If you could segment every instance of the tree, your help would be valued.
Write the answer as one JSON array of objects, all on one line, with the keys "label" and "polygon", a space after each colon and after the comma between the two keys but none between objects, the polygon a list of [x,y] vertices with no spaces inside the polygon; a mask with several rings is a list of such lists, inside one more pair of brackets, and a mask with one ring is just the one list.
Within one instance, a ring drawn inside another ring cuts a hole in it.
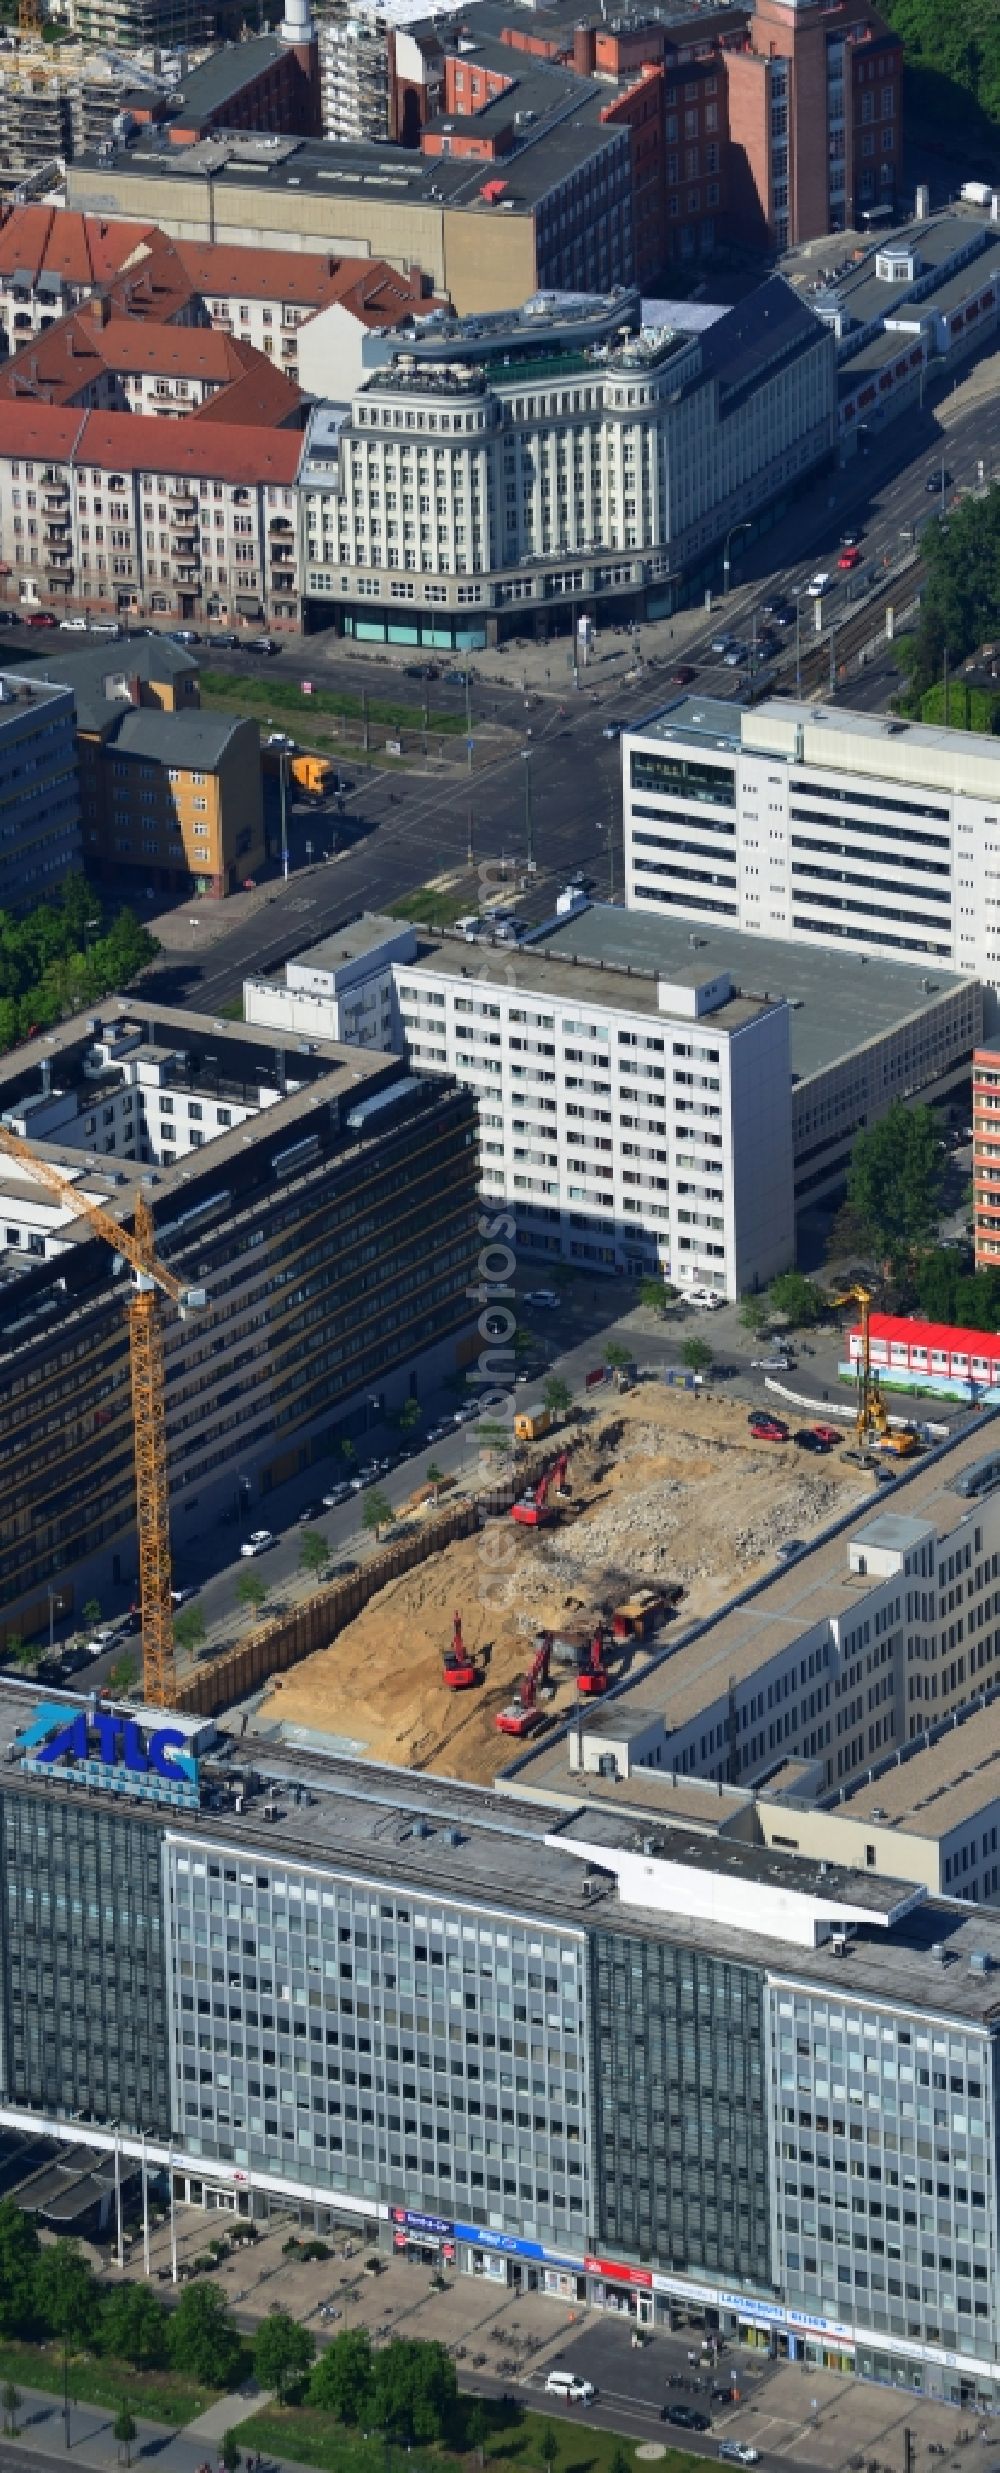
[{"label": "tree", "polygon": [[255,1570],[240,1571],[236,1583],[236,1595],[239,1603],[252,1611],[255,1615],[259,1613],[268,1595],[268,1584]]},{"label": "tree", "polygon": [[[909,662],[911,701],[917,704],[933,685],[941,680],[946,652],[955,668],[964,656],[976,650],[994,630],[1000,557],[1000,489],[993,485],[983,499],[967,497],[925,527],[920,541],[927,574]],[[909,0],[909,6],[924,9],[941,4],[941,0]],[[996,42],[997,101],[1000,105],[1000,42]],[[954,0],[945,0],[955,13]]]},{"label": "tree", "polygon": [[83,2349],[89,2344],[98,2316],[98,2295],[94,2277],[76,2242],[68,2239],[60,2239],[39,2250],[34,2273],[34,2297],[36,2313],[48,2332],[62,2339],[69,2346]]},{"label": "tree", "polygon": [[121,1695],[128,1692],[136,1681],[138,1673],[137,1658],[129,1651],[116,1660],[109,1671],[108,1680],[113,1690]]},{"label": "tree", "polygon": [[310,2404],[330,2412],[343,2423],[353,2426],[369,2419],[372,2384],[372,2349],[368,2331],[362,2328],[344,2330],[337,2336],[313,2365],[309,2387]]},{"label": "tree", "polygon": [[167,2355],[167,2312],[147,2284],[141,2283],[123,2283],[105,2297],[100,2318],[100,2342],[103,2350],[133,2366],[138,2371],[162,2364]]},{"label": "tree", "polygon": [[243,2345],[220,2294],[210,2285],[200,2280],[187,2285],[169,2322],[168,2347],[172,2364],[193,2379],[218,2388],[230,2388],[243,2367]]},{"label": "tree", "polygon": [[778,1276],[771,1284],[769,1298],[772,1310],[783,1315],[790,1325],[799,1328],[811,1328],[824,1317],[827,1311],[826,1300],[816,1283],[798,1272],[792,1270]]},{"label": "tree", "polygon": [[434,2443],[442,2438],[455,2407],[457,2384],[454,2363],[442,2344],[427,2341],[394,2339],[374,2356],[372,2412],[378,2426],[405,2443]]},{"label": "tree", "polygon": [[633,1362],[632,1352],[620,1341],[613,1341],[605,1348],[604,1357],[605,1364],[613,1369],[620,1369]]},{"label": "tree", "polygon": [[694,1336],[684,1341],[681,1351],[682,1361],[686,1368],[694,1373],[706,1374],[713,1363],[713,1353],[710,1344],[700,1337]]},{"label": "tree", "polygon": [[641,1280],[638,1293],[640,1306],[662,1314],[664,1309],[665,1295],[664,1283],[655,1277],[647,1276]]},{"label": "tree", "polygon": [[279,2405],[284,2403],[289,2385],[305,2376],[313,2360],[316,2346],[312,2334],[281,2307],[274,2307],[258,2329],[254,2345],[254,2370],[261,2387],[276,2391]]},{"label": "tree", "polygon": [[756,1337],[760,1337],[769,1324],[771,1310],[768,1298],[765,1294],[751,1294],[745,1295],[740,1304],[740,1321],[743,1327],[748,1330]]},{"label": "tree", "polygon": [[316,1578],[325,1571],[330,1559],[330,1549],[326,1538],[317,1529],[307,1528],[301,1534],[299,1554],[300,1567],[306,1574]]},{"label": "tree", "polygon": [[475,2452],[477,2464],[482,2472],[485,2459],[485,2443],[488,2431],[487,2418],[481,2401],[476,2397],[472,2402],[467,2413],[465,2434],[467,2447]]},{"label": "tree", "polygon": [[445,1473],[436,1462],[432,1462],[428,1466],[426,1472],[426,1479],[433,1487],[436,1501],[440,1490],[446,1481]]},{"label": "tree", "polygon": [[553,1418],[562,1419],[570,1411],[573,1396],[570,1387],[561,1376],[549,1374],[543,1386],[543,1402]]},{"label": "tree", "polygon": [[345,1466],[349,1468],[353,1466],[357,1459],[357,1452],[355,1444],[348,1438],[343,1438],[338,1447]]},{"label": "tree", "polygon": [[900,1251],[910,1255],[928,1240],[934,1230],[944,1173],[944,1151],[933,1110],[924,1105],[908,1106],[896,1101],[880,1121],[855,1136],[847,1182],[847,1200],[870,1233],[872,1243],[883,1260]]},{"label": "tree", "polygon": [[9,2197],[0,2201],[0,2336],[16,2335],[30,2329],[36,2306],[35,2277],[40,2248],[35,2224]]},{"label": "tree", "polygon": [[223,2436],[219,2453],[226,2473],[237,2473],[242,2461],[241,2453],[235,2431],[229,2428]]},{"label": "tree", "polygon": [[114,2423],[114,2435],[118,2448],[120,2457],[124,2449],[124,2460],[127,2468],[131,2463],[131,2448],[137,2436],[137,2425],[127,2401],[123,2398],[119,2406]]},{"label": "tree", "polygon": [[383,1529],[391,1523],[394,1515],[392,1505],[383,1491],[376,1489],[366,1497],[362,1517],[362,1528],[369,1533],[373,1533],[377,1543]]},{"label": "tree", "polygon": [[202,1646],[207,1636],[204,1616],[198,1607],[188,1606],[182,1610],[174,1620],[173,1629],[175,1645],[191,1654]]},{"label": "tree", "polygon": [[4,2430],[6,2435],[11,2436],[16,2435],[17,2425],[16,2417],[22,2403],[22,2396],[15,2383],[9,2379],[4,2382],[0,2396],[3,2413]]},{"label": "tree", "polygon": [[411,1396],[406,1399],[399,1412],[398,1419],[399,1430],[405,1435],[412,1434],[421,1421],[423,1412],[418,1400]]},{"label": "tree", "polygon": [[539,2446],[543,2465],[546,2469],[546,2473],[551,2473],[558,2456],[558,2442],[557,2435],[552,2424],[548,2421],[544,2426],[541,2434]]},{"label": "tree", "polygon": [[100,1601],[95,1597],[91,1597],[84,1604],[82,1608],[83,1623],[91,1628],[100,1622],[102,1610]]}]

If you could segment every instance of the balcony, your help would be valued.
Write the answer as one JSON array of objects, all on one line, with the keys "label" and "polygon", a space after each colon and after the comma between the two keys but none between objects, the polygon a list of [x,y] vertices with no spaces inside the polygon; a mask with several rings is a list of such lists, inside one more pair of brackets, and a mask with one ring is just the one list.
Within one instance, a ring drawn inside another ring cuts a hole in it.
[{"label": "balcony", "polygon": [[269,534],[273,545],[276,545],[276,536],[292,536],[294,528],[291,519],[286,517],[277,517],[270,520],[269,525]]}]

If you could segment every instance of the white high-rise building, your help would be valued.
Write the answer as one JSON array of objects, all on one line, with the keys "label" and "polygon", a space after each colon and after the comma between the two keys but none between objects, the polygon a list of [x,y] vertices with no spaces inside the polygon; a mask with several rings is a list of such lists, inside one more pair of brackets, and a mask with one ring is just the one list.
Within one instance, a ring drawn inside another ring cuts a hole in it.
[{"label": "white high-rise building", "polygon": [[689,692],[623,738],[626,885],[629,908],[835,949],[847,948],[860,957],[908,962],[925,972],[956,971],[1000,992],[1000,742],[882,715],[769,698],[753,709]]}]

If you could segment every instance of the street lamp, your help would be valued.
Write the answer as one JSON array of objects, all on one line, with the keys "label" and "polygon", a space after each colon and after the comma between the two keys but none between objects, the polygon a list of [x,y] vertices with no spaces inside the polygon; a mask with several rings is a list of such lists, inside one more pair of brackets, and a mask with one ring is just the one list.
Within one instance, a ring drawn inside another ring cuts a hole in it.
[{"label": "street lamp", "polygon": [[801,632],[800,628],[801,608],[803,601],[809,598],[808,591],[797,593],[795,597],[796,627],[796,694],[801,696]]},{"label": "street lamp", "polygon": [[723,564],[723,589],[724,595],[728,593],[731,567],[730,544],[735,535],[751,528],[749,519],[741,519],[730,527],[725,536]]},{"label": "street lamp", "polygon": [[[282,879],[287,882],[289,874],[289,859],[287,817],[287,749],[279,746],[278,753]],[[269,726],[273,731],[274,725],[270,720]]]},{"label": "street lamp", "polygon": [[524,796],[527,860],[527,866],[530,871],[534,870],[532,796],[531,783],[531,764],[532,748],[525,748],[520,751],[525,766],[524,779]]}]

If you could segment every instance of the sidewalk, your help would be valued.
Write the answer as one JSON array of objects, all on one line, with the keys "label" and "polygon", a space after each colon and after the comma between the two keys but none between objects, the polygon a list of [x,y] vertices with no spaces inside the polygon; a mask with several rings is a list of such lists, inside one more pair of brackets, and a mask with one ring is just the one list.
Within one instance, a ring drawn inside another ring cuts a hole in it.
[{"label": "sidewalk", "polygon": [[[168,2473],[193,2473],[211,2457],[213,2463],[225,2432],[234,2428],[272,2401],[264,2391],[248,2397],[241,2392],[218,2400],[186,2428],[176,2429],[136,2416],[137,2436],[130,2447],[133,2465],[154,2460]],[[71,2401],[68,2460],[92,2473],[120,2473],[125,2453],[114,2439],[115,2410]],[[62,2401],[36,2389],[23,2388],[16,2430],[5,2444],[43,2460],[66,2455]],[[314,2468],[298,2467],[288,2460],[288,2473],[316,2473]]]}]

